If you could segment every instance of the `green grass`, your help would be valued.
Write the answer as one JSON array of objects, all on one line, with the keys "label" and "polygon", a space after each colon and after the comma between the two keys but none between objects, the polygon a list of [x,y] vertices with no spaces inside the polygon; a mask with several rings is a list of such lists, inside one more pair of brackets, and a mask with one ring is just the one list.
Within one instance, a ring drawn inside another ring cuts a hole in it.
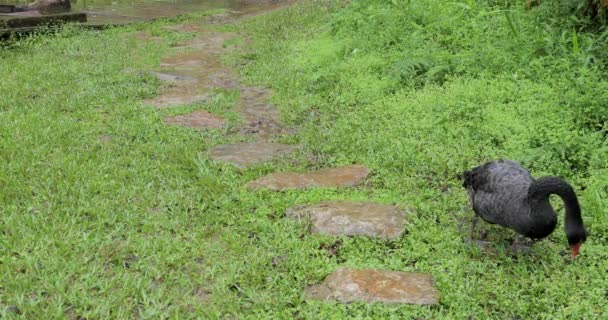
[{"label": "green grass", "polygon": [[[530,11],[518,6],[508,7],[483,1],[454,2],[424,1],[354,1],[350,4],[328,1],[309,1],[280,12],[226,27],[256,41],[246,52],[237,52],[225,61],[235,65],[249,83],[271,87],[285,122],[299,129],[298,135],[284,140],[302,145],[295,162],[284,160],[243,171],[209,161],[203,151],[217,144],[246,139],[217,130],[199,131],[162,125],[161,117],[203,108],[233,117],[234,92],[223,92],[209,104],[157,111],[140,102],[154,95],[161,84],[151,76],[132,71],[153,69],[172,50],[169,46],[189,36],[161,29],[172,20],[96,32],[68,28],[55,35],[40,35],[0,50],[0,308],[10,318],[38,319],[47,318],[122,318],[379,319],[465,319],[470,316],[479,319],[597,319],[608,316],[608,221],[608,147],[606,143],[607,96],[605,32],[584,32],[554,12],[549,1]],[[535,245],[530,253],[514,256],[509,250],[510,231],[490,226],[491,250],[484,251],[464,243],[471,211],[456,175],[463,169],[500,156],[521,161],[535,176],[557,174],[570,180],[578,191],[590,236],[578,259],[572,263],[565,251],[567,243],[561,226],[546,240]],[[321,245],[337,239],[306,234],[306,227],[283,218],[284,209],[292,205],[329,199],[367,200],[412,207],[407,234],[395,242],[343,237],[338,254],[330,257]],[[321,280],[340,266],[426,272],[434,275],[442,303],[432,307],[305,302],[302,288]],[[277,193],[246,190],[246,182],[274,171],[311,169],[351,163],[367,164],[374,172],[368,184],[354,189],[318,189]],[[139,29],[164,38],[160,44],[143,45],[133,39]],[[17,305],[21,316],[7,310]],[[312,154],[317,162],[305,160]]]}]

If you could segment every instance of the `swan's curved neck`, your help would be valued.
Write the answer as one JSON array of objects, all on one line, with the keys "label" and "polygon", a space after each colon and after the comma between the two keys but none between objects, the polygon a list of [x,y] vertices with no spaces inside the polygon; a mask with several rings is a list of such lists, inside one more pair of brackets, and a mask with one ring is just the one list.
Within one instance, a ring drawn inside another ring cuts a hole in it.
[{"label": "swan's curved neck", "polygon": [[580,206],[576,195],[572,187],[564,179],[557,177],[543,177],[534,181],[530,187],[528,193],[528,198],[533,211],[536,209],[542,211],[547,210],[549,195],[555,194],[561,197],[565,204],[566,214],[565,226],[567,232],[571,229],[580,227],[581,229],[583,225]]}]

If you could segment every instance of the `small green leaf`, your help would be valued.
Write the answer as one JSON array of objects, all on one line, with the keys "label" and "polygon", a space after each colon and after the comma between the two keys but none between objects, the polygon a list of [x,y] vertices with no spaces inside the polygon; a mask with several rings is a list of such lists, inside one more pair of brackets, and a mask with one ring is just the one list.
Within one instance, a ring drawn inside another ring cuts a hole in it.
[{"label": "small green leaf", "polygon": [[580,52],[580,50],[578,42],[578,37],[576,32],[577,31],[573,29],[572,36],[572,50],[574,54],[578,55]]}]

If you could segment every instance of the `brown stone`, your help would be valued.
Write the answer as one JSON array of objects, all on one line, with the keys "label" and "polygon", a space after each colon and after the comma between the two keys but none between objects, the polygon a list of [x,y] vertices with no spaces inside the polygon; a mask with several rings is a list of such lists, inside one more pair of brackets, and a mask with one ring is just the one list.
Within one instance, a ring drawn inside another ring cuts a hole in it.
[{"label": "brown stone", "polygon": [[225,125],[225,121],[222,117],[208,112],[204,110],[198,110],[188,114],[180,115],[169,117],[165,117],[164,120],[165,124],[176,125],[197,129],[212,128],[220,128]]},{"label": "brown stone", "polygon": [[349,165],[340,167],[327,169],[306,173],[284,172],[271,174],[256,180],[249,183],[248,186],[252,188],[266,188],[275,191],[279,191],[287,189],[299,189],[315,187],[351,187],[357,185],[368,176],[370,170],[366,167],[361,165]]},{"label": "brown stone", "polygon": [[311,233],[334,235],[363,236],[374,237],[388,239],[395,239],[401,236],[404,231],[404,224],[406,216],[404,211],[395,206],[366,202],[336,201],[325,201],[314,205],[299,205],[286,210],[286,215],[291,218],[297,220],[310,218],[312,225]]},{"label": "brown stone", "polygon": [[438,303],[440,294],[433,284],[434,280],[430,274],[375,270],[371,269],[365,270],[354,270],[341,268],[327,277],[322,283],[306,288],[307,298],[311,300],[332,301],[337,301],[342,303],[361,302],[373,303],[378,302],[390,304],[413,304],[430,305]]},{"label": "brown stone", "polygon": [[265,162],[294,151],[296,147],[291,145],[268,143],[242,143],[238,144],[230,144],[217,146],[209,150],[209,155],[213,160],[227,162],[239,168],[243,169]]}]

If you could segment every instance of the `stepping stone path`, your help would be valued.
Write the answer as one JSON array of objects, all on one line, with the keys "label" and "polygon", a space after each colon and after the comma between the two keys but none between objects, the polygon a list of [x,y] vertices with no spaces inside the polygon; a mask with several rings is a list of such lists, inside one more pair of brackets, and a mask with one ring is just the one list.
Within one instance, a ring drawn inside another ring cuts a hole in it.
[{"label": "stepping stone path", "polygon": [[[242,169],[248,168],[287,155],[295,150],[296,146],[271,142],[273,136],[294,132],[281,123],[279,113],[270,102],[270,90],[242,84],[232,70],[221,63],[221,56],[227,53],[226,40],[233,39],[236,34],[211,30],[208,25],[184,24],[165,28],[172,31],[196,34],[193,39],[180,43],[174,49],[182,51],[160,61],[160,70],[151,73],[165,83],[160,95],[144,102],[157,108],[165,108],[202,102],[211,98],[215,89],[236,90],[240,91],[240,99],[234,109],[243,121],[231,134],[249,135],[255,142],[219,145],[208,150],[208,155],[211,159],[228,163]],[[307,287],[306,294],[308,299],[346,303],[357,301],[365,302],[431,304],[438,303],[439,293],[433,286],[433,278],[427,274],[374,270],[352,270],[342,268],[330,275],[321,283]],[[294,220],[311,219],[313,233],[332,235],[364,236],[390,240],[399,238],[403,234],[406,212],[394,206],[365,202],[335,201],[325,201],[311,205],[300,205],[287,209],[286,215]],[[304,173],[290,172],[273,173],[248,183],[249,188],[275,191],[321,187],[355,187],[368,177],[370,170],[363,165],[349,165]],[[168,125],[177,125],[195,129],[220,128],[225,127],[225,119],[202,109],[194,112],[164,118],[163,122]],[[208,22],[220,24],[235,21],[235,14],[207,17]],[[141,41],[150,42],[160,40],[145,33],[139,33],[135,36]],[[206,301],[210,292],[202,291],[201,300]],[[276,8],[284,4],[270,4]]]},{"label": "stepping stone path", "polygon": [[174,125],[178,125],[182,126],[196,129],[213,128],[220,128],[225,125],[225,121],[222,117],[208,112],[204,110],[199,110],[191,113],[187,114],[164,118],[164,123]]},{"label": "stepping stone path", "polygon": [[209,97],[212,89],[238,89],[241,93],[241,98],[236,109],[243,119],[244,124],[236,130],[242,134],[253,134],[264,137],[291,132],[280,124],[279,115],[275,107],[269,103],[270,92],[266,89],[246,86],[241,84],[235,74],[221,63],[221,57],[227,50],[224,46],[225,41],[234,38],[235,34],[223,32],[211,31],[195,23],[164,27],[177,32],[197,33],[201,35],[189,41],[179,44],[178,48],[189,50],[163,59],[160,66],[171,71],[156,72],[155,75],[162,80],[172,84],[160,96],[145,102],[157,107],[162,108],[198,102]]},{"label": "stepping stone path", "polygon": [[[211,97],[213,89],[238,89],[238,79],[229,68],[222,65],[220,56],[227,51],[223,46],[225,41],[235,36],[229,33],[205,31],[203,36],[182,44],[181,49],[186,49],[162,60],[160,66],[162,70],[154,73],[159,79],[168,83],[160,95],[154,98],[145,100],[144,103],[160,108],[165,108],[203,102]],[[195,32],[203,32],[197,25],[187,25],[186,29]],[[178,30],[184,26],[173,26]]]},{"label": "stepping stone path", "polygon": [[286,210],[286,216],[296,220],[305,220],[309,218],[312,224],[311,232],[320,234],[331,235],[365,236],[389,239],[395,239],[401,236],[404,231],[404,224],[406,216],[404,211],[395,206],[365,202],[335,201],[325,201],[314,205],[301,205],[295,206]]},{"label": "stepping stone path", "polygon": [[274,158],[285,155],[295,150],[296,147],[291,145],[270,143],[242,143],[238,144],[230,144],[217,146],[209,150],[209,156],[216,161],[220,161],[227,162],[239,168],[244,169],[265,162],[272,160]]},{"label": "stepping stone path", "polygon": [[271,174],[256,180],[249,183],[247,187],[254,188],[260,188],[269,189],[273,191],[280,191],[288,189],[302,189],[316,187],[352,187],[357,185],[367,177],[369,173],[369,169],[361,165],[350,165],[334,168],[324,169],[307,173],[284,172]]},{"label": "stepping stone path", "polygon": [[360,302],[365,302],[369,303],[378,302],[390,304],[401,303],[412,304],[431,305],[439,303],[439,291],[433,286],[434,279],[428,274],[375,270],[371,269],[365,270],[355,270],[340,268],[328,277],[320,284],[311,286],[306,289],[306,295],[309,300],[336,301],[343,303]]}]

